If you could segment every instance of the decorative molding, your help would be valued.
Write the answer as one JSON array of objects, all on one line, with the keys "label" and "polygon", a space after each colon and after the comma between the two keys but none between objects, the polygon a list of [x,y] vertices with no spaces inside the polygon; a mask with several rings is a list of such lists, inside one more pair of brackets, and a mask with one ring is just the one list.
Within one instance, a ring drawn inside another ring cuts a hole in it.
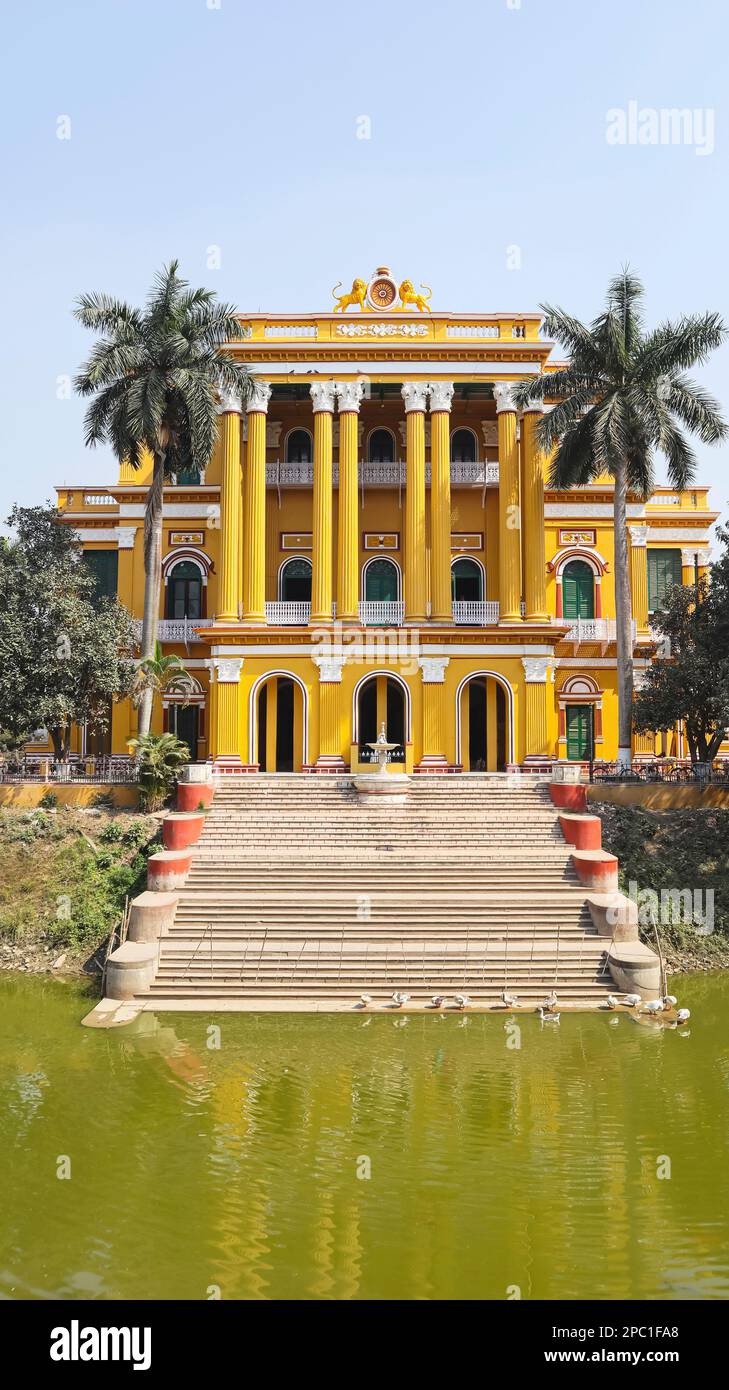
[{"label": "decorative molding", "polygon": [[247,413],[256,412],[267,413],[268,407],[272,392],[272,386],[267,382],[259,380],[253,382],[251,394],[246,404]]},{"label": "decorative molding", "polygon": [[217,681],[220,683],[238,683],[240,680],[240,674],[244,663],[243,658],[221,658],[217,657],[213,659]]},{"label": "decorative molding", "polygon": [[365,383],[361,380],[338,382],[334,383],[340,412],[359,412],[360,404],[365,391]]},{"label": "decorative molding", "polygon": [[596,547],[596,530],[592,528],[558,528],[558,546],[563,547]]},{"label": "decorative molding", "polygon": [[460,552],[471,550],[482,551],[484,547],[484,540],[483,533],[451,533],[451,551]]},{"label": "decorative molding", "polygon": [[630,533],[631,541],[632,548],[646,547],[648,536],[648,525],[630,525],[628,529]]},{"label": "decorative molding", "polygon": [[280,542],[280,549],[283,551],[304,551],[311,550],[313,546],[313,534],[311,533],[281,533]]},{"label": "decorative molding", "polygon": [[509,383],[498,383],[493,386],[493,391],[496,407],[497,415],[507,412],[516,413],[517,407],[513,393],[513,385]]},{"label": "decorative molding", "polygon": [[436,412],[450,412],[454,393],[454,383],[446,381],[439,381],[429,383],[430,403],[430,407],[431,413]]},{"label": "decorative molding", "polygon": [[446,657],[421,657],[417,659],[421,670],[423,684],[444,684],[445,678],[445,671],[449,663],[450,658]]},{"label": "decorative molding", "polygon": [[[648,532],[648,542],[654,541],[661,544],[668,541],[679,542],[686,546],[691,545],[693,549],[705,548],[707,543],[706,534],[697,535],[695,530],[688,527],[665,527],[649,525]],[[707,527],[703,524],[701,529],[704,533]]]},{"label": "decorative molding", "polygon": [[204,545],[205,535],[203,531],[170,531],[168,538],[170,547],[183,546],[200,546]]},{"label": "decorative molding", "polygon": [[711,560],[711,552],[710,548],[697,547],[681,547],[682,567],[693,569],[695,562],[695,557],[698,557],[698,566],[705,567],[709,565]]},{"label": "decorative molding", "polygon": [[311,658],[318,669],[320,683],[341,683],[343,668],[346,663],[346,658],[338,658],[331,656],[316,655]]},{"label": "decorative molding", "polygon": [[421,337],[427,335],[428,329],[427,325],[407,324],[386,324],[376,323],[371,325],[365,324],[346,323],[337,325],[336,331],[339,335],[347,337],[364,337],[369,336],[386,337],[402,335],[412,337]]},{"label": "decorative molding", "polygon": [[224,388],[219,388],[219,394],[220,400],[216,410],[218,414],[232,413],[241,414],[241,405],[240,398],[234,393]]},{"label": "decorative molding", "polygon": [[485,448],[498,448],[498,427],[497,422],[489,420],[482,420],[481,425]]},{"label": "decorative molding", "polygon": [[310,391],[313,413],[334,413],[336,401],[336,383],[332,381],[324,381],[311,384]]},{"label": "decorative molding", "polygon": [[136,528],[132,527],[116,527],[116,536],[119,550],[130,550],[134,548],[136,532]]},{"label": "decorative molding", "polygon": [[532,683],[546,684],[549,672],[552,667],[552,660],[548,657],[521,657],[525,675],[525,682]]},{"label": "decorative molding", "polygon": [[278,448],[282,429],[282,422],[278,421],[267,421],[266,426],[266,448]]},{"label": "decorative molding", "polygon": [[400,539],[399,532],[392,532],[376,533],[370,532],[364,534],[364,547],[365,551],[398,551],[400,547]]},{"label": "decorative molding", "polygon": [[425,412],[427,403],[428,387],[427,383],[421,382],[405,382],[400,389],[405,406],[406,413],[417,411]]}]

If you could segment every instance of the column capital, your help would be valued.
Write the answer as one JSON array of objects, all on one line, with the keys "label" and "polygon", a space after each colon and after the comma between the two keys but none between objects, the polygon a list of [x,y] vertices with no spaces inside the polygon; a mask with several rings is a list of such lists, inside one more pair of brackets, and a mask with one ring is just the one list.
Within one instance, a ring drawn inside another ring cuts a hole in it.
[{"label": "column capital", "polygon": [[402,385],[401,392],[405,405],[406,414],[415,411],[425,412],[427,403],[428,384],[424,382],[407,382]]},{"label": "column capital", "polygon": [[454,393],[454,386],[453,382],[439,381],[429,383],[430,403],[431,412],[450,412]]},{"label": "column capital", "polygon": [[238,683],[240,679],[240,674],[244,663],[243,658],[222,658],[214,657],[213,663],[218,683],[226,684],[233,683]]},{"label": "column capital", "polygon": [[506,412],[517,413],[517,407],[513,392],[513,383],[497,383],[493,385],[493,392],[496,405],[497,415]]},{"label": "column capital", "polygon": [[525,675],[525,682],[531,684],[546,684],[548,676],[548,672],[552,669],[553,661],[551,657],[522,657],[522,663]]},{"label": "column capital", "polygon": [[443,684],[445,680],[445,671],[449,664],[450,658],[446,657],[421,657],[417,659],[421,670],[423,684]]},{"label": "column capital", "polygon": [[695,558],[698,557],[698,566],[705,567],[709,565],[711,561],[711,549],[697,544],[686,547],[685,545],[681,549],[682,563],[683,567],[694,568]]},{"label": "column capital", "polygon": [[333,383],[335,388],[340,412],[359,412],[360,403],[365,392],[365,383],[360,380]]},{"label": "column capital", "polygon": [[272,392],[272,386],[267,382],[255,379],[252,386],[251,394],[246,403],[246,408],[248,413],[255,412],[267,413],[268,407]]},{"label": "column capital", "polygon": [[318,669],[320,683],[341,683],[343,668],[346,663],[346,658],[327,655],[316,655],[311,658]]},{"label": "column capital", "polygon": [[547,413],[551,407],[546,407],[542,401],[532,401],[524,405],[522,409],[522,415],[534,414],[540,417]]},{"label": "column capital", "polygon": [[628,528],[630,535],[631,543],[634,548],[639,547],[644,547],[647,545],[648,529],[648,525],[630,525]]},{"label": "column capital", "polygon": [[310,387],[310,394],[314,413],[333,413],[335,408],[336,383],[332,381],[313,382]]},{"label": "column capital", "polygon": [[234,413],[241,414],[241,402],[239,396],[235,393],[224,388],[219,388],[219,402],[216,408],[218,414]]}]

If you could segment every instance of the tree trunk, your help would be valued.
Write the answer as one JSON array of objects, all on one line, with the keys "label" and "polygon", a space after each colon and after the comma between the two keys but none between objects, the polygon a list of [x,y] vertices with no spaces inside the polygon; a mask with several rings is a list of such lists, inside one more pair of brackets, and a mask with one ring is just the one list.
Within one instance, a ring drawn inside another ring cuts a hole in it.
[{"label": "tree trunk", "polygon": [[[156,451],[154,457],[153,479],[149,490],[145,513],[144,536],[145,590],[140,660],[145,661],[154,657],[158,633],[161,581],[162,526],[163,518],[163,494],[166,452]],[[151,723],[153,696],[152,688],[145,688],[140,699],[138,718],[138,737],[149,733]]]},{"label": "tree trunk", "polygon": [[618,763],[623,766],[629,766],[631,761],[633,703],[633,653],[632,630],[632,603],[631,599],[627,519],[627,502],[628,482],[626,465],[622,461],[615,471],[614,506],[614,541],[617,667],[618,683]]}]

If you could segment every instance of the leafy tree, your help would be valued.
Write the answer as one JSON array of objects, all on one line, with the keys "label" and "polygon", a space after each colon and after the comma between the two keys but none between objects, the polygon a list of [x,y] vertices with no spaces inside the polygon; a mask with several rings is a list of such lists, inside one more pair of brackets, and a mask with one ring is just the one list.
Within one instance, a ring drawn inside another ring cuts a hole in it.
[{"label": "leafy tree", "polygon": [[[223,348],[240,337],[240,325],[231,305],[217,303],[214,292],[203,288],[191,289],[179,275],[176,259],[157,276],[144,310],[105,294],[86,294],[79,297],[74,314],[85,327],[101,335],[75,381],[76,392],[92,399],[85,416],[85,443],[91,447],[102,442],[110,444],[119,460],[140,468],[146,450],[153,456],[153,475],[147,498],[144,531],[145,592],[141,652],[142,661],[153,660],[157,638],[160,600],[163,487],[172,474],[184,471],[200,475],[211,459],[217,431],[216,413],[220,395],[231,393],[244,401],[250,395],[253,379],[250,370]],[[138,726],[141,735],[149,732],[154,688],[147,686],[140,704]]]},{"label": "leafy tree", "polygon": [[713,568],[711,585],[703,578],[697,586],[672,586],[666,596],[663,607],[652,616],[653,627],[661,636],[664,655],[659,655],[648,671],[634,704],[634,727],[640,732],[671,728],[681,719],[689,745],[692,762],[711,762],[716,756],[729,728],[729,537],[726,532],[719,532],[725,548],[723,556]]},{"label": "leafy tree", "polygon": [[100,731],[107,727],[111,703],[131,693],[134,679],[134,625],[130,614],[117,600],[99,599],[94,578],[69,527],[59,521],[55,507],[14,508],[7,522],[16,533],[0,546],[0,724],[8,742],[23,743],[38,726],[49,729],[58,760],[68,756],[72,724],[83,724]]},{"label": "leafy tree", "polygon": [[139,761],[140,802],[143,810],[152,811],[160,809],[165,803],[177,781],[180,769],[190,759],[189,747],[170,732],[161,735],[147,734],[130,741]]},{"label": "leafy tree", "polygon": [[664,455],[670,484],[679,490],[688,486],[694,477],[695,457],[681,426],[707,444],[717,444],[728,433],[716,401],[686,375],[687,369],[704,362],[726,337],[727,330],[717,313],[690,315],[645,332],[641,308],[645,288],[628,267],[609,283],[605,311],[587,326],[561,309],[543,304],[545,334],[559,341],[570,355],[567,366],[516,385],[514,395],[521,406],[548,398],[557,403],[538,425],[538,443],[551,458],[549,486],[559,488],[584,485],[607,474],[614,479],[614,530],[620,763],[630,763],[633,688],[632,627],[627,509],[628,494],[644,498],[653,490],[655,451]]}]

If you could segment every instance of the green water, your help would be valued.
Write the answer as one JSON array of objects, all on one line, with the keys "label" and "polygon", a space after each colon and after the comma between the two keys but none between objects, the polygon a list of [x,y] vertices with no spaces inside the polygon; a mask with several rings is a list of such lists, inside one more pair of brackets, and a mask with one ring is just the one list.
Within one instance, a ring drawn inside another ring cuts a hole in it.
[{"label": "green water", "polygon": [[[224,1298],[503,1298],[516,1285],[525,1299],[726,1298],[729,1294],[729,1033],[726,984],[720,976],[686,977],[676,990],[694,1013],[686,1033],[639,1026],[623,1015],[564,1016],[557,1027],[520,1015],[521,1039],[506,1031],[504,1016],[317,1017],[169,1014],[144,1017],[138,1030],[92,1031],[78,1025],[93,1000],[76,984],[6,976],[0,983],[0,1297],[205,1299],[216,1285]],[[221,1026],[221,1048],[208,1047],[210,1023]],[[60,1156],[70,1159],[70,1180],[56,1177]],[[668,1157],[671,1178],[657,1177]]]}]

